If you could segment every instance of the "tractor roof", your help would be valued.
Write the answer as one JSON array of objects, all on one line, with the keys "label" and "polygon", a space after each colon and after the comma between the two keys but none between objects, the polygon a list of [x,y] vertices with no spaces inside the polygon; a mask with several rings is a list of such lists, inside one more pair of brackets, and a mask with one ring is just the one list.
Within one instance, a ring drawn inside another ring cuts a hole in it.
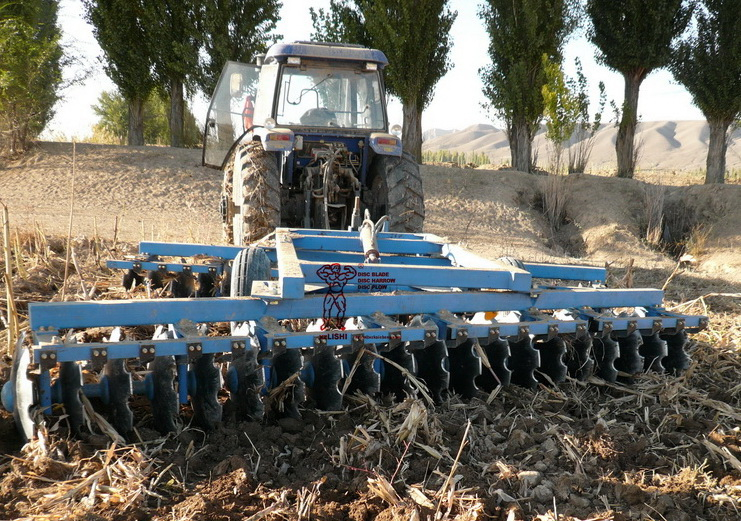
[{"label": "tractor roof", "polygon": [[386,57],[382,51],[351,44],[300,41],[289,43],[280,43],[272,45],[266,55],[266,61],[274,60],[282,63],[289,57],[313,58],[318,59],[340,60],[377,63],[380,69],[384,67],[389,63]]}]

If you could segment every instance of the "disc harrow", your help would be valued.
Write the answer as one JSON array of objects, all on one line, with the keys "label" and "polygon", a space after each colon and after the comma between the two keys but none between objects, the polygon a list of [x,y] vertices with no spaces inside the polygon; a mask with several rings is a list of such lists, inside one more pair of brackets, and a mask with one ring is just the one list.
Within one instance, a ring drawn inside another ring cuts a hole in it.
[{"label": "disc harrow", "polygon": [[[422,382],[428,395],[439,404],[455,393],[465,399],[510,383],[530,388],[597,376],[610,382],[628,382],[642,371],[677,374],[688,368],[687,334],[707,327],[707,317],[675,314],[662,308],[663,292],[655,289],[612,289],[605,287],[604,268],[484,259],[432,235],[383,232],[363,225],[359,232],[280,228],[269,237],[245,249],[239,247],[142,242],[138,258],[107,263],[125,271],[124,284],[178,282],[174,294],[187,297],[30,304],[30,342],[18,341],[10,380],[3,387],[2,400],[26,438],[33,437],[37,409],[49,414],[62,404],[73,433],[85,430],[81,393],[102,403],[111,423],[124,437],[133,431],[136,418],[129,404],[134,394],[149,398],[153,426],[162,432],[178,431],[186,420],[208,431],[225,419],[261,421],[266,415],[299,417],[305,405],[332,412],[342,409],[346,395],[358,392],[402,398]],[[107,328],[106,338],[86,341],[92,328]],[[182,417],[183,404],[190,404],[191,412]],[[149,330],[146,339],[136,335]]]}]

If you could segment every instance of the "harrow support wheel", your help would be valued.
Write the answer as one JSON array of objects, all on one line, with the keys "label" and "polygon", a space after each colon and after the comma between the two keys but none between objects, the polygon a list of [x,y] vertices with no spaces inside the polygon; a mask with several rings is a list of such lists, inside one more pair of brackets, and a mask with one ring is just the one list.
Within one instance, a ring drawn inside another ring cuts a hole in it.
[{"label": "harrow support wheel", "polygon": [[240,251],[234,259],[231,273],[230,292],[231,297],[247,296],[251,296],[252,283],[257,280],[266,280],[270,279],[270,261],[264,250],[253,246]]},{"label": "harrow support wheel", "polygon": [[482,374],[482,364],[481,359],[476,352],[474,343],[479,340],[469,339],[454,348],[448,348],[448,361],[450,373],[450,390],[455,393],[459,394],[462,398],[467,400],[473,398],[478,389],[474,381]]},{"label": "harrow support wheel", "polygon": [[371,166],[371,173],[372,177],[370,194],[371,200],[368,204],[371,214],[371,218],[376,221],[386,214],[389,218],[389,230],[399,232],[418,233],[422,231],[425,212],[422,182],[418,165],[410,153],[404,152],[401,157],[377,155]]}]

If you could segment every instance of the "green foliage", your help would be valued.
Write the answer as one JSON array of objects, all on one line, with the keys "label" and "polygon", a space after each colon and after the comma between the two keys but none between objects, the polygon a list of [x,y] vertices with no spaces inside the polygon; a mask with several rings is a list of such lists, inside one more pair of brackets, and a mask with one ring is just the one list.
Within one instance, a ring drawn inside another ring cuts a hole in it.
[{"label": "green foliage", "polygon": [[[98,103],[92,107],[99,120],[93,128],[93,141],[102,143],[119,144],[127,144],[129,104],[120,93],[104,91],[98,98]],[[169,126],[168,122],[169,100],[153,91],[144,104],[144,116],[143,120],[144,132],[144,143],[150,145],[166,145],[169,141]],[[185,119],[184,146],[189,147],[198,147],[202,139],[202,132],[190,110],[186,108]]]},{"label": "green foliage", "polygon": [[543,66],[547,82],[542,88],[542,92],[546,125],[546,138],[562,147],[571,137],[576,128],[581,109],[578,96],[575,91],[575,85],[573,80],[567,79],[560,65],[550,60],[547,55],[543,55]]},{"label": "green foliage", "polygon": [[23,2],[0,1],[0,151],[19,152],[27,148],[29,141],[41,132],[53,115],[53,107],[59,97],[58,90],[62,82],[61,65],[63,58],[63,51],[60,44],[60,31],[57,25],[57,0],[28,0]]},{"label": "green foliage", "polygon": [[693,8],[693,1],[683,0],[587,0],[587,11],[592,22],[590,39],[598,48],[598,59],[608,67],[624,75],[630,73],[644,76],[655,69],[665,67],[670,62],[672,41],[682,34],[690,19]]},{"label": "green foliage", "polygon": [[671,69],[676,79],[688,89],[695,103],[707,118],[710,129],[708,148],[706,183],[724,183],[729,130],[741,115],[741,38],[741,9],[738,0],[703,0],[701,8],[696,12],[696,33],[675,46]]},{"label": "green foliage", "polygon": [[691,94],[694,102],[707,118],[719,119],[731,124],[741,115],[741,37],[741,6],[737,0],[703,0],[702,7],[696,14],[696,33],[680,42],[674,49],[674,56],[670,68],[675,77]]},{"label": "green foliage", "polygon": [[278,13],[282,5],[281,0],[211,0],[200,5],[200,18],[202,22],[203,51],[196,81],[201,90],[208,94],[213,92],[218,78],[225,63],[230,60],[250,63],[255,55],[266,51],[268,46],[281,36],[272,33],[278,20]]},{"label": "green foliage", "polygon": [[490,38],[488,50],[492,63],[480,70],[489,107],[506,122],[508,135],[513,155],[513,165],[521,169],[529,170],[531,162],[531,143],[544,111],[543,87],[548,82],[543,59],[544,54],[550,62],[560,64],[562,57],[562,48],[568,36],[575,27],[578,19],[578,3],[574,0],[523,0],[515,3],[510,0],[487,0],[479,12]]},{"label": "green foliage", "polygon": [[636,155],[634,140],[638,117],[637,110],[640,85],[651,71],[665,66],[670,62],[672,42],[683,33],[691,17],[695,0],[587,0],[587,11],[592,23],[589,39],[598,47],[598,60],[610,68],[622,74],[625,80],[625,97],[620,111],[621,115],[616,141],[618,177],[632,178],[635,169]]},{"label": "green foliage", "polygon": [[104,70],[127,100],[138,99],[147,99],[155,85],[153,76],[154,56],[150,42],[153,36],[144,23],[142,16],[145,0],[84,0],[87,17],[93,26],[93,32],[104,54]]},{"label": "green foliage", "polygon": [[484,165],[491,164],[491,160],[487,153],[474,151],[470,152],[464,152],[444,150],[428,150],[423,152],[423,162],[428,163],[452,163],[459,166],[473,165],[478,167]]}]

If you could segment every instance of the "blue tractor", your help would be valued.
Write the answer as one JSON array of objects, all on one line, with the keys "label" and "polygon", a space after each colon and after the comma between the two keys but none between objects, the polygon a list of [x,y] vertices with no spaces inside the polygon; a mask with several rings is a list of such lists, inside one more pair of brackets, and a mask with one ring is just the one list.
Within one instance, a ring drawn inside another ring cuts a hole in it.
[{"label": "blue tractor", "polygon": [[321,229],[357,229],[367,209],[374,221],[387,214],[391,231],[421,233],[424,216],[423,190],[418,165],[410,155],[402,151],[399,125],[389,128],[382,71],[389,61],[381,51],[355,45],[311,42],[277,43],[253,64],[229,62],[225,65],[209,107],[204,139],[203,164],[224,170],[224,180],[220,207],[227,242],[246,246],[282,226]]}]

